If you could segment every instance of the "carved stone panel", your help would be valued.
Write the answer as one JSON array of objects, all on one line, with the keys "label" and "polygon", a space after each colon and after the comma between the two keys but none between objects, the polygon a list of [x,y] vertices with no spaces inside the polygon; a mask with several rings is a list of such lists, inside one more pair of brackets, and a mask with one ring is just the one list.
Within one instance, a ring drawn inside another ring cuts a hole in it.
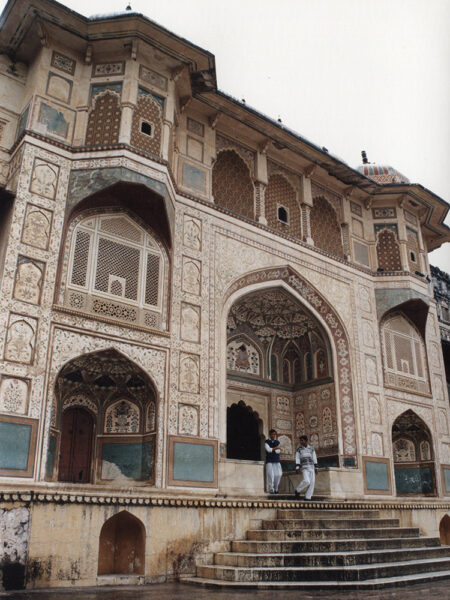
[{"label": "carved stone panel", "polygon": [[275,406],[278,413],[286,415],[290,415],[291,409],[291,402],[289,398],[285,396],[280,396],[276,398]]},{"label": "carved stone panel", "polygon": [[371,423],[376,424],[381,424],[382,420],[381,417],[380,406],[379,401],[377,396],[372,394],[368,397],[369,413],[369,419]]},{"label": "carved stone panel", "polygon": [[200,295],[201,283],[201,263],[198,261],[189,257],[183,256],[183,270],[182,287],[183,291],[196,295]]},{"label": "carved stone panel", "polygon": [[194,406],[190,405],[180,405],[179,408],[178,430],[179,434],[182,434],[196,436],[198,435],[198,420],[199,422],[198,413],[198,408]]},{"label": "carved stone panel", "polygon": [[367,288],[363,286],[359,286],[359,291],[358,295],[359,299],[359,303],[361,310],[371,313],[371,303],[370,296],[369,292]]},{"label": "carved stone panel", "polygon": [[29,259],[25,257],[19,256],[13,295],[13,298],[34,304],[39,304],[44,275],[44,263],[34,260]]},{"label": "carved stone panel", "polygon": [[368,384],[378,385],[378,380],[377,365],[376,358],[372,356],[367,356],[366,354],[365,361],[365,365],[366,379]]},{"label": "carved stone panel", "polygon": [[372,451],[374,456],[383,456],[383,438],[382,434],[378,433],[372,433]]},{"label": "carved stone panel", "polygon": [[200,340],[200,320],[201,308],[198,306],[186,303],[182,303],[181,308],[181,338],[185,341],[198,343]]},{"label": "carved stone panel", "polygon": [[29,393],[28,382],[21,379],[10,377],[5,377],[1,379],[0,386],[0,412],[6,412],[20,414],[27,414]]},{"label": "carved stone panel", "polygon": [[186,247],[191,248],[197,250],[201,250],[202,244],[201,240],[202,234],[202,228],[201,221],[186,214],[184,216],[184,223],[183,242]]},{"label": "carved stone panel", "polygon": [[52,214],[50,211],[43,209],[31,204],[27,204],[22,235],[22,242],[35,247],[46,250],[48,247],[50,236],[52,218]]},{"label": "carved stone panel", "polygon": [[182,353],[180,355],[179,384],[180,391],[198,394],[199,392],[200,358],[198,355]]},{"label": "carved stone panel", "polygon": [[56,99],[66,103],[70,103],[71,96],[72,90],[72,81],[64,77],[59,76],[54,73],[50,72],[48,76],[47,87],[46,94]]},{"label": "carved stone panel", "polygon": [[292,439],[291,435],[283,434],[278,437],[278,438],[280,442],[281,454],[290,456],[293,454],[293,450]]},{"label": "carved stone panel", "polygon": [[374,346],[374,336],[372,324],[368,321],[367,320],[363,320],[363,325],[362,329],[363,333],[363,338],[364,344],[368,347],[373,348]]},{"label": "carved stone panel", "polygon": [[36,158],[34,164],[30,186],[30,191],[37,194],[52,200],[56,199],[55,198],[59,172],[59,167],[55,165],[42,160],[43,159]]},{"label": "carved stone panel", "polygon": [[5,349],[5,359],[10,361],[28,364],[32,362],[35,345],[35,339],[37,328],[37,320],[33,318],[22,315],[11,313],[7,331]]}]

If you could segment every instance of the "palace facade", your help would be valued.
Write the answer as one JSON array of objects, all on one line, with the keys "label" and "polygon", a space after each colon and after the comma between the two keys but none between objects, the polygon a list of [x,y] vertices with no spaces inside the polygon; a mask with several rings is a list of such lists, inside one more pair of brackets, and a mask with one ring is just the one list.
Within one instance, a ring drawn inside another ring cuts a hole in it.
[{"label": "palace facade", "polygon": [[[196,518],[167,523],[164,507],[203,507],[205,519],[224,502],[256,503],[264,494],[264,440],[270,427],[277,429],[281,443],[285,493],[292,492],[294,454],[299,435],[306,432],[319,457],[317,493],[329,499],[441,500],[450,495],[450,455],[449,404],[437,311],[427,253],[450,240],[450,232],[444,222],[449,206],[443,199],[386,165],[363,162],[357,170],[283,126],[217,89],[214,56],[139,14],[128,12],[86,18],[51,0],[10,0],[0,19],[0,321],[0,476],[6,548],[3,561],[19,574],[6,576],[27,585],[92,584],[97,576],[114,572],[100,549],[119,527],[133,529],[135,516],[153,530],[152,553],[134,573],[159,581],[174,573],[202,531],[212,531],[213,525],[192,525]],[[133,516],[104,527],[127,503]],[[240,528],[222,518],[221,534]],[[157,552],[169,544],[172,559]]]}]

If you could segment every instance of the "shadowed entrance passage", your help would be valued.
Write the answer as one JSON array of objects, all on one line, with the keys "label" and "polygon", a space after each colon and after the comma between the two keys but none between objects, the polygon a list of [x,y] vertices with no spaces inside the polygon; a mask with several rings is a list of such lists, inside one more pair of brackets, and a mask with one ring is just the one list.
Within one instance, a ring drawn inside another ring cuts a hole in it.
[{"label": "shadowed entrance passage", "polygon": [[236,459],[257,461],[262,460],[262,446],[264,442],[264,437],[262,429],[262,422],[257,413],[241,401],[227,409],[227,458]]}]

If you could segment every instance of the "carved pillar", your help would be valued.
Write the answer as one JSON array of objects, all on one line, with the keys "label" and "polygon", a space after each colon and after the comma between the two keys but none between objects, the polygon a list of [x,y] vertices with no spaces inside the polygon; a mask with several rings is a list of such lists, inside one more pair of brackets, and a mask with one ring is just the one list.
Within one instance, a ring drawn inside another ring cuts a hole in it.
[{"label": "carved pillar", "polygon": [[342,223],[341,224],[341,233],[343,245],[343,250],[345,259],[348,260],[350,259],[350,249],[349,228],[349,224],[346,222]]},{"label": "carved pillar", "polygon": [[74,146],[81,146],[85,144],[86,129],[87,129],[88,114],[89,106],[78,106],[77,109],[77,116],[75,126],[74,136],[73,143]]},{"label": "carved pillar", "polygon": [[302,203],[301,206],[301,218],[302,236],[302,240],[311,245],[315,245],[311,235],[310,214],[311,208],[309,205]]},{"label": "carved pillar", "polygon": [[301,213],[302,240],[311,245],[315,245],[311,234],[310,213],[313,203],[311,181],[310,177],[304,174],[301,178],[302,196]]},{"label": "carved pillar", "polygon": [[267,220],[265,216],[265,193],[268,182],[267,163],[267,157],[266,153],[269,142],[267,139],[259,148],[256,154],[256,171],[255,175],[256,179],[255,184],[255,216],[258,221],[263,224],[267,225]]},{"label": "carved pillar", "polygon": [[165,101],[162,134],[161,155],[165,160],[169,160],[171,134],[175,116],[175,105],[174,101],[175,95],[175,82],[172,77],[169,81],[168,89],[169,93]]},{"label": "carved pillar", "polygon": [[410,271],[409,264],[408,255],[407,240],[407,236],[405,223],[400,221],[400,218],[397,222],[398,235],[398,239],[402,269],[402,270],[406,271]]},{"label": "carved pillar", "polygon": [[255,184],[255,216],[257,221],[265,225],[267,224],[267,220],[265,216],[265,197],[266,185],[258,180]]},{"label": "carved pillar", "polygon": [[128,102],[122,104],[121,121],[120,125],[119,138],[119,143],[130,144],[131,136],[131,132],[133,113],[135,106],[134,104]]}]

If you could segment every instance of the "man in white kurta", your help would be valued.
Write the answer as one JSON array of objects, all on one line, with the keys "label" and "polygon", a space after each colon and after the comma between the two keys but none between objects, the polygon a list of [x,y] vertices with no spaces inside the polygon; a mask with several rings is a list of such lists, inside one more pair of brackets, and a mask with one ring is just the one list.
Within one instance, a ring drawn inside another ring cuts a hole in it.
[{"label": "man in white kurta", "polygon": [[300,438],[300,445],[297,449],[296,454],[296,471],[301,470],[303,479],[297,487],[295,493],[295,497],[298,499],[301,493],[305,493],[305,500],[310,500],[314,491],[315,479],[315,471],[317,467],[317,459],[314,447],[308,444],[308,439],[306,435],[302,435]]},{"label": "man in white kurta", "polygon": [[265,441],[266,459],[267,485],[269,493],[278,494],[278,488],[282,473],[282,469],[280,461],[280,451],[281,453],[280,443],[278,439],[276,430],[272,429],[269,432],[269,439]]}]

